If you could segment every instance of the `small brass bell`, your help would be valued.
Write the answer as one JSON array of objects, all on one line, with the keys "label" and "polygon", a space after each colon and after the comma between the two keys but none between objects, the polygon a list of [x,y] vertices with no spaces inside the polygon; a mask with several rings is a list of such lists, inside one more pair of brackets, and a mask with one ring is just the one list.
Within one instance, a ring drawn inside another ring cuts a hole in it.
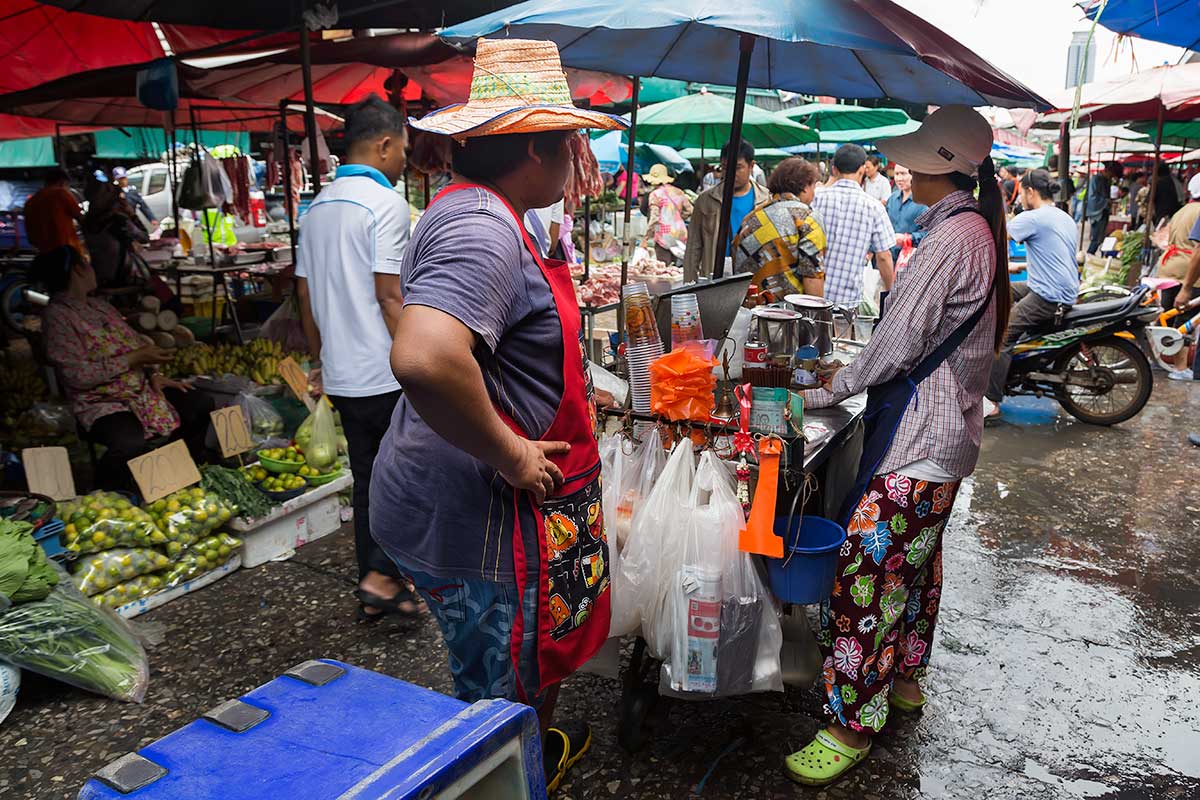
[{"label": "small brass bell", "polygon": [[737,413],[733,391],[728,384],[723,384],[720,393],[717,404],[712,413],[712,417],[726,422],[731,421],[737,417]]}]

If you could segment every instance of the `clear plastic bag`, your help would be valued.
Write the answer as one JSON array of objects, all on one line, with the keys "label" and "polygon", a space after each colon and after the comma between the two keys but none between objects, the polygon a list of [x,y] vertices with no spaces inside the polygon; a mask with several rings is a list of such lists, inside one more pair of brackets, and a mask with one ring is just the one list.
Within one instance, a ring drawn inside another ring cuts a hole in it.
[{"label": "clear plastic bag", "polygon": [[710,451],[702,454],[691,499],[693,506],[681,552],[682,558],[670,586],[670,598],[661,627],[671,629],[670,658],[663,663],[659,691],[690,696],[733,696],[762,691],[783,691],[780,655],[783,640],[778,608],[759,575],[753,557],[738,550],[738,538],[745,519],[729,468]]},{"label": "clear plastic bag", "polygon": [[57,586],[45,599],[12,607],[0,615],[0,659],[22,668],[119,700],[141,703],[148,683],[148,664],[144,650],[126,623],[114,614],[99,607],[79,592],[64,572]]},{"label": "clear plastic bag", "polygon": [[620,567],[628,541],[634,514],[651,492],[666,462],[666,453],[657,435],[647,435],[639,445],[634,446],[631,441],[622,436],[607,438],[608,450],[601,453],[605,471],[604,494],[604,510],[610,537],[611,613],[610,636],[622,636],[636,632],[640,625],[640,614],[633,595],[626,583]]},{"label": "clear plastic bag", "polygon": [[117,609],[124,605],[161,590],[165,587],[165,580],[163,574],[157,573],[135,577],[129,580],[121,582],[110,588],[91,597],[91,601],[97,605],[110,609]]},{"label": "clear plastic bag", "polygon": [[165,538],[164,550],[171,559],[177,559],[183,550],[229,521],[235,512],[219,495],[207,493],[198,486],[180,490],[150,504],[147,509]]},{"label": "clear plastic bag", "polygon": [[219,533],[199,540],[182,553],[175,563],[163,576],[165,587],[174,587],[223,565],[233,556],[241,545],[241,541],[225,533]]},{"label": "clear plastic bag", "polygon": [[271,404],[262,398],[248,392],[243,392],[238,395],[237,401],[242,410],[243,415],[249,426],[251,440],[258,446],[276,437],[283,437],[285,430],[284,422],[281,416]]},{"label": "clear plastic bag", "polygon": [[58,516],[66,523],[61,537],[64,547],[73,554],[81,555],[119,547],[146,547],[166,544],[168,540],[164,532],[159,529],[151,515],[120,494],[109,492],[95,492],[58,505]]},{"label": "clear plastic bag", "polygon": [[167,568],[171,563],[170,559],[158,550],[150,548],[117,548],[79,559],[72,565],[74,585],[86,596],[91,596],[110,589],[122,582]]},{"label": "clear plastic bag", "polygon": [[338,444],[335,422],[331,405],[323,399],[316,403],[316,407],[310,416],[311,424],[308,430],[307,444],[301,445],[308,466],[320,469],[331,467],[336,461]]},{"label": "clear plastic bag", "polygon": [[662,659],[670,656],[670,630],[660,625],[669,579],[675,572],[679,556],[678,548],[690,517],[690,506],[695,467],[691,441],[683,438],[675,447],[662,472],[645,501],[635,512],[631,532],[620,565],[621,579],[640,620],[642,634],[653,657]]}]

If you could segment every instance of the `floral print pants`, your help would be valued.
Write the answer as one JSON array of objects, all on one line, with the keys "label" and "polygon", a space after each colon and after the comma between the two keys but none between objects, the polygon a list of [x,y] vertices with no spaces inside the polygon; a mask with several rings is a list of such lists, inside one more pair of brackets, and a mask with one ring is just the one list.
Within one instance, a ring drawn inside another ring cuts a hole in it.
[{"label": "floral print pants", "polygon": [[958,490],[958,482],[932,483],[893,473],[875,476],[850,519],[847,540],[841,549],[835,581],[830,598],[821,607],[821,629],[817,638],[824,656],[823,676],[827,698],[826,712],[842,724],[856,731],[879,732],[886,722],[889,710],[888,697],[896,673],[911,680],[923,675],[930,656],[942,585],[942,533]]}]

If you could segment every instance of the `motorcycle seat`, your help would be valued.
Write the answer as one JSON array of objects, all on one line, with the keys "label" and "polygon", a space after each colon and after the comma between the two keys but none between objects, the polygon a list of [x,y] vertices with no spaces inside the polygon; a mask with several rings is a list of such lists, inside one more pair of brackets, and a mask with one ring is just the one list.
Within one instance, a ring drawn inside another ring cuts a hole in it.
[{"label": "motorcycle seat", "polygon": [[1130,296],[1114,299],[1074,305],[1064,316],[1064,324],[1071,324],[1093,319],[1100,319],[1119,313],[1130,304]]}]

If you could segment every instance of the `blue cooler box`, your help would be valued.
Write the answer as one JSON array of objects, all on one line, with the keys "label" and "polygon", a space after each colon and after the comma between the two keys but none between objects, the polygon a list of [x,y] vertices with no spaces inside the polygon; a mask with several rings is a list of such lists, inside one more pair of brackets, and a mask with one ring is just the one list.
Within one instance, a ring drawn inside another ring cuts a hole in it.
[{"label": "blue cooler box", "polygon": [[532,708],[498,699],[470,704],[370,671],[328,660],[306,662],[247,694],[216,707],[197,720],[134,753],[127,754],[101,769],[79,792],[80,800],[131,798],[140,800],[262,800],[269,797],[296,800],[430,800],[441,797],[486,800],[538,800],[546,797],[537,718]]}]

